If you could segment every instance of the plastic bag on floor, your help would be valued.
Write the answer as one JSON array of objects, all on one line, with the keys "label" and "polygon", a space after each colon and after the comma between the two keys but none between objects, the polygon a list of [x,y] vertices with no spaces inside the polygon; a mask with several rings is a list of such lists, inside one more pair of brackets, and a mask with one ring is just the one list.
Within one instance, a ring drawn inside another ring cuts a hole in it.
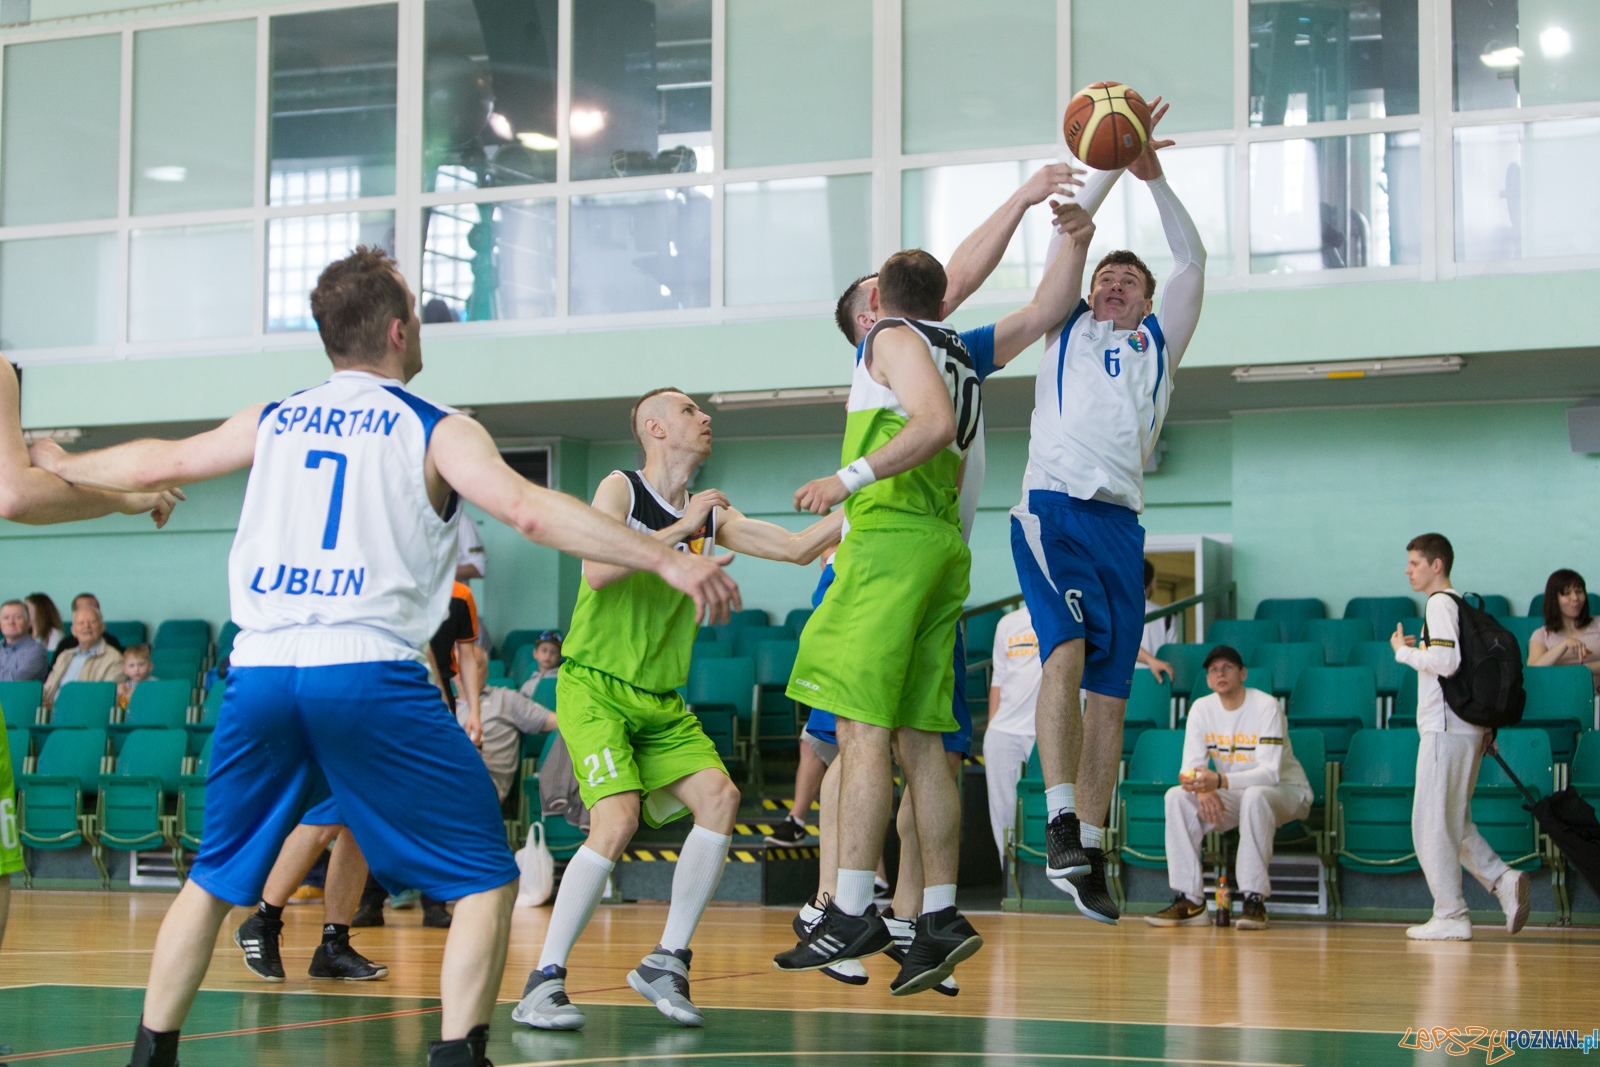
[{"label": "plastic bag on floor", "polygon": [[546,903],[552,896],[554,884],[553,858],[545,842],[542,825],[535,821],[531,827],[527,842],[516,854],[516,860],[520,873],[519,887],[515,903],[517,907],[535,907]]}]

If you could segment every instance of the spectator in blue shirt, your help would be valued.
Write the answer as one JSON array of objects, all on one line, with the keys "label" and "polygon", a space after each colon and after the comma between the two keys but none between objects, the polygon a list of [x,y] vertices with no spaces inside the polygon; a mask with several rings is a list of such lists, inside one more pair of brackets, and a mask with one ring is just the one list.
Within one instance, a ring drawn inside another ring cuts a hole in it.
[{"label": "spectator in blue shirt", "polygon": [[20,600],[9,600],[0,605],[0,671],[0,681],[42,681],[48,672],[48,657],[43,645],[32,636],[30,617],[26,605]]}]

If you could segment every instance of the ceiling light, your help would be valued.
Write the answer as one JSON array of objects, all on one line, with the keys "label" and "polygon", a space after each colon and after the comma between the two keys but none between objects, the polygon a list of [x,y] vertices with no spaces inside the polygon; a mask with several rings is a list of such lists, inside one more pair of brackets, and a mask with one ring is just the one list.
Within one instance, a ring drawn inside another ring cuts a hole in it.
[{"label": "ceiling light", "polygon": [[50,440],[60,443],[72,443],[82,439],[83,431],[78,428],[60,428],[58,429],[47,429],[27,430],[23,431],[24,444],[30,445],[40,440]]},{"label": "ceiling light", "polygon": [[160,166],[146,169],[145,176],[153,181],[166,182],[183,182],[186,178],[186,168],[182,166]]},{"label": "ceiling light", "polygon": [[1505,46],[1495,47],[1499,42],[1490,42],[1490,45],[1479,57],[1484,66],[1494,69],[1510,69],[1519,66],[1521,58],[1525,55],[1523,50],[1516,46]]},{"label": "ceiling light", "polygon": [[514,131],[510,120],[504,115],[498,112],[491,112],[488,118],[487,123],[490,129],[497,137],[508,141],[513,139]]},{"label": "ceiling light", "polygon": [[837,387],[767,390],[747,392],[716,393],[709,399],[722,410],[812,405],[847,401],[850,391],[849,385]]},{"label": "ceiling light", "polygon": [[524,132],[517,134],[516,139],[525,147],[534,151],[552,151],[558,149],[558,142],[556,138],[538,132]]},{"label": "ceiling light", "polygon": [[1280,382],[1348,379],[1459,372],[1464,366],[1464,361],[1459,355],[1334,362],[1263,365],[1236,367],[1231,373],[1237,382]]},{"label": "ceiling light", "polygon": [[1567,55],[1571,51],[1572,43],[1570,33],[1560,26],[1553,26],[1540,33],[1539,40],[1541,51],[1546,58],[1555,58]]},{"label": "ceiling light", "polygon": [[597,109],[575,108],[570,112],[569,128],[574,137],[590,137],[605,128],[605,114]]}]

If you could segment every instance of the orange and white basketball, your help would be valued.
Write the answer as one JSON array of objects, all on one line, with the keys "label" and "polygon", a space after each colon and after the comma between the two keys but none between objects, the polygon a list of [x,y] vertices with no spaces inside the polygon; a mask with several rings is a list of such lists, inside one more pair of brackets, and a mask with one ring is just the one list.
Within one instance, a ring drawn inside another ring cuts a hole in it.
[{"label": "orange and white basketball", "polygon": [[1064,118],[1064,133],[1067,145],[1076,158],[1096,170],[1114,170],[1130,165],[1144,149],[1150,130],[1150,109],[1138,92],[1120,83],[1100,82],[1085,87],[1070,102]]}]

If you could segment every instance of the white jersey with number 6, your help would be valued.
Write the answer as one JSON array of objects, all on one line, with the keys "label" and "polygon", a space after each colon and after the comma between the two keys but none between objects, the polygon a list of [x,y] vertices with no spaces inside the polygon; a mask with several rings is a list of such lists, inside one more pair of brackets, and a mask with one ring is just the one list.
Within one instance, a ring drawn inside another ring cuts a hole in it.
[{"label": "white jersey with number 6", "polygon": [[422,660],[420,650],[447,615],[457,545],[458,501],[452,496],[448,519],[440,518],[429,499],[423,467],[433,427],[453,411],[418,398],[394,380],[359,371],[338,371],[325,383],[267,407],[261,420],[238,530],[229,558],[231,617],[242,628],[230,660],[234,666],[319,666],[358,662]]}]

